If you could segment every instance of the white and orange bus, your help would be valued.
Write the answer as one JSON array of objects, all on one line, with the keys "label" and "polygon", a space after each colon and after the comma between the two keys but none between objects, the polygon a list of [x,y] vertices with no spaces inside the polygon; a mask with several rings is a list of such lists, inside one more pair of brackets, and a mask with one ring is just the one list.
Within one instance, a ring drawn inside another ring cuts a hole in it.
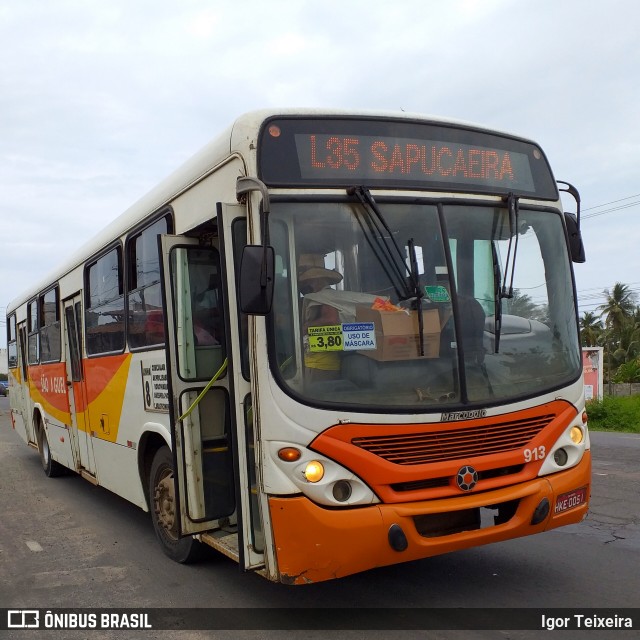
[{"label": "white and orange bus", "polygon": [[[204,543],[235,559],[241,568],[287,584],[308,583],[552,529],[584,519],[590,494],[590,457],[572,264],[585,260],[579,230],[579,196],[569,184],[560,191],[542,149],[529,140],[475,126],[413,115],[300,110],[255,112],[247,114],[112,223],[76,255],[10,304],[7,315],[11,416],[14,430],[39,453],[47,476],[72,471],[149,511],[162,550],[179,563],[193,560]],[[559,191],[576,196],[578,216],[563,212]]]}]

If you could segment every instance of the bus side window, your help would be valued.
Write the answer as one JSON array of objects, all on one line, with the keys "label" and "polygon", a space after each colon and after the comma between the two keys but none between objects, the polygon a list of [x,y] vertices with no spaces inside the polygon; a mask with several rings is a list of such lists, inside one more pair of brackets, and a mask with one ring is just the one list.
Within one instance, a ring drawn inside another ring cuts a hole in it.
[{"label": "bus side window", "polygon": [[38,300],[36,299],[28,304],[27,312],[28,334],[27,342],[28,346],[28,365],[38,364],[40,359],[40,345],[38,304]]},{"label": "bus side window", "polygon": [[127,247],[129,277],[128,284],[128,321],[127,328],[129,347],[132,349],[163,345],[165,341],[164,328],[164,317],[160,279],[160,260],[157,242],[158,235],[168,233],[169,219],[167,215],[152,224],[137,235],[128,240]]},{"label": "bus side window", "polygon": [[124,320],[124,305],[122,259],[122,251],[119,246],[112,249],[87,266],[86,350],[89,355],[122,351],[125,345]]},{"label": "bus side window", "polygon": [[61,329],[59,303],[59,291],[57,286],[40,296],[40,312],[41,316],[40,341],[40,355],[42,363],[60,361],[61,357]]},{"label": "bus side window", "polygon": [[176,313],[176,334],[179,375],[184,379],[195,380],[211,379],[225,359],[224,310],[220,281],[220,256],[215,248],[185,247],[175,247],[171,252],[171,271]]},{"label": "bus side window", "polygon": [[8,359],[8,369],[15,369],[18,365],[17,342],[17,334],[16,315],[14,314],[9,317],[7,324],[7,337]]},{"label": "bus side window", "polygon": [[221,331],[220,287],[219,276],[217,272],[210,272],[207,286],[194,295],[194,333],[196,345],[199,346],[216,345],[220,343],[219,339]]}]

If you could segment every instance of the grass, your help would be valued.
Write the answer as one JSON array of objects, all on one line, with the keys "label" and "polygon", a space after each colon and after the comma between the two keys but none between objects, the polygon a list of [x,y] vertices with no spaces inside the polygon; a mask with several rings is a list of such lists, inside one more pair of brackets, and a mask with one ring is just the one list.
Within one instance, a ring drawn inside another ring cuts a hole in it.
[{"label": "grass", "polygon": [[601,400],[592,400],[587,403],[588,425],[590,430],[599,431],[611,431],[633,433],[640,433],[640,395],[620,397],[606,396]]}]

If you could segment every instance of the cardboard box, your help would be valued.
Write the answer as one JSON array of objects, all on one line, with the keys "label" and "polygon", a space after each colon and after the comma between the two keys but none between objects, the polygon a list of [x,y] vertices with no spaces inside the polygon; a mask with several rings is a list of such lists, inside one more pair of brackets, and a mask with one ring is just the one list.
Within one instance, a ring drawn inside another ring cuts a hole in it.
[{"label": "cardboard box", "polygon": [[[373,323],[375,328],[376,348],[359,350],[361,354],[380,361],[408,360],[420,358],[419,324],[417,311],[382,311],[371,309],[369,305],[357,305],[356,310],[356,323]],[[424,358],[439,358],[441,328],[439,311],[435,309],[423,310]]]}]

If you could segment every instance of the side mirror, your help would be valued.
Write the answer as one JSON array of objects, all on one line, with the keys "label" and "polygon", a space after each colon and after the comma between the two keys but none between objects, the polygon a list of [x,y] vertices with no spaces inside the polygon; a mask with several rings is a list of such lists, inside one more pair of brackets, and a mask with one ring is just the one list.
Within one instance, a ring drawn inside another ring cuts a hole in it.
[{"label": "side mirror", "polygon": [[573,262],[578,263],[584,263],[586,260],[585,252],[583,242],[576,215],[574,214],[565,212],[564,216],[567,230],[570,254]]},{"label": "side mirror", "polygon": [[246,245],[243,250],[240,269],[240,284],[239,295],[241,312],[252,315],[267,315],[271,310],[273,298],[275,270],[275,252],[273,246],[253,245]]}]

